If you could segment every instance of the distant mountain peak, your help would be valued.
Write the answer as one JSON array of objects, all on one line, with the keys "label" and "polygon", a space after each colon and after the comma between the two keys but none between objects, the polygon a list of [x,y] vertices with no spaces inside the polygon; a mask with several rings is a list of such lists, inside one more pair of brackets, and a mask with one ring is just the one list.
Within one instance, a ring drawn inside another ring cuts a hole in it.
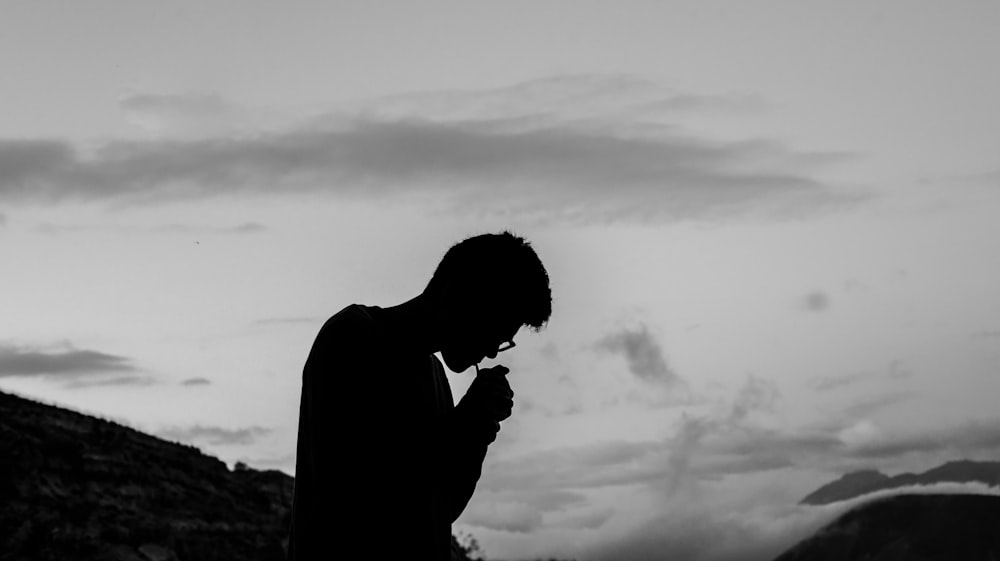
[{"label": "distant mountain peak", "polygon": [[873,469],[868,469],[851,472],[842,476],[836,480],[822,486],[802,499],[799,504],[819,505],[842,501],[878,491],[912,485],[929,485],[939,483],[960,483],[977,482],[993,486],[1000,486],[1000,462],[966,460],[966,459],[950,461],[920,474],[904,473],[891,477]]}]

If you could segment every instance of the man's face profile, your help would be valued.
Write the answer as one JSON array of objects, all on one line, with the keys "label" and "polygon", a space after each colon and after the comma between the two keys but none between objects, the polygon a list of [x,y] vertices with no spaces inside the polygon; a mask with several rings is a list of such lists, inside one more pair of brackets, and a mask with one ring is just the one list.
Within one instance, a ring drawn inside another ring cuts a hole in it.
[{"label": "man's face profile", "polygon": [[506,313],[502,306],[494,305],[481,305],[476,307],[478,313],[470,306],[464,306],[453,314],[450,329],[451,336],[442,349],[441,355],[449,369],[455,372],[461,372],[488,358],[495,358],[499,350],[511,343],[521,324]]}]

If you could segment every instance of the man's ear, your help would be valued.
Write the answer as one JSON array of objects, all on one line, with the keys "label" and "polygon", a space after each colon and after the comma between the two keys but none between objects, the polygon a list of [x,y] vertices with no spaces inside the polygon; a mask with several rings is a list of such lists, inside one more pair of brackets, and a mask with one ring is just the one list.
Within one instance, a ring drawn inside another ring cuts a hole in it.
[{"label": "man's ear", "polygon": [[432,308],[434,312],[436,326],[445,332],[450,333],[455,329],[455,325],[460,325],[464,323],[464,317],[468,312],[466,299],[461,286],[457,281],[451,280],[443,285],[432,298]]}]

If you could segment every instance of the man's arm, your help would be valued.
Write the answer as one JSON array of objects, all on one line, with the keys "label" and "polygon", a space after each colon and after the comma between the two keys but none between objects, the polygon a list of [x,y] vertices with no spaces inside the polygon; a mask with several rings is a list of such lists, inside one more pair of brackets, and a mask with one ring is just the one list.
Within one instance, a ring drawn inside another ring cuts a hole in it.
[{"label": "man's arm", "polygon": [[481,371],[459,403],[452,412],[449,425],[449,440],[446,445],[449,452],[447,465],[449,469],[445,482],[447,487],[449,515],[452,522],[460,516],[471,498],[480,477],[488,446],[495,440],[500,427],[500,422],[510,416],[512,405],[512,392],[504,376],[508,369],[501,367]]}]

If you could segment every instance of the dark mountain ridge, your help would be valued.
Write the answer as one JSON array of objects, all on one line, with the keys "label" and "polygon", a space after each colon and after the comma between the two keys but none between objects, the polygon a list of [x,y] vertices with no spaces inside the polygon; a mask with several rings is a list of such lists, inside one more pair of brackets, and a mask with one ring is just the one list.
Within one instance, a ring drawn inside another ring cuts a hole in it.
[{"label": "dark mountain ridge", "polygon": [[916,485],[929,485],[939,483],[960,483],[977,482],[992,486],[1000,487],[1000,462],[960,460],[949,462],[919,474],[905,473],[891,477],[875,470],[865,470],[849,473],[834,481],[822,486],[801,500],[799,504],[818,505],[827,504],[853,498],[877,491]]},{"label": "dark mountain ridge", "polygon": [[114,561],[144,561],[238,559],[283,560],[294,480],[278,470],[260,471],[239,466],[231,472],[224,462],[201,452],[197,448],[154,437],[116,423],[0,391],[0,560],[103,559]]},{"label": "dark mountain ridge", "polygon": [[974,561],[1000,559],[1000,497],[991,495],[959,494],[903,494],[872,500],[852,509],[775,559],[781,561]]},{"label": "dark mountain ridge", "polygon": [[[808,538],[778,557],[775,561],[952,561],[1000,559],[1000,496],[976,494],[929,494],[906,493],[864,501],[849,510]],[[849,473],[809,494],[799,504],[823,505],[864,496],[870,493],[916,485],[976,482],[1000,487],[1000,462],[961,460],[946,463],[922,473],[905,473],[891,477],[875,470],[865,470]]]}]

